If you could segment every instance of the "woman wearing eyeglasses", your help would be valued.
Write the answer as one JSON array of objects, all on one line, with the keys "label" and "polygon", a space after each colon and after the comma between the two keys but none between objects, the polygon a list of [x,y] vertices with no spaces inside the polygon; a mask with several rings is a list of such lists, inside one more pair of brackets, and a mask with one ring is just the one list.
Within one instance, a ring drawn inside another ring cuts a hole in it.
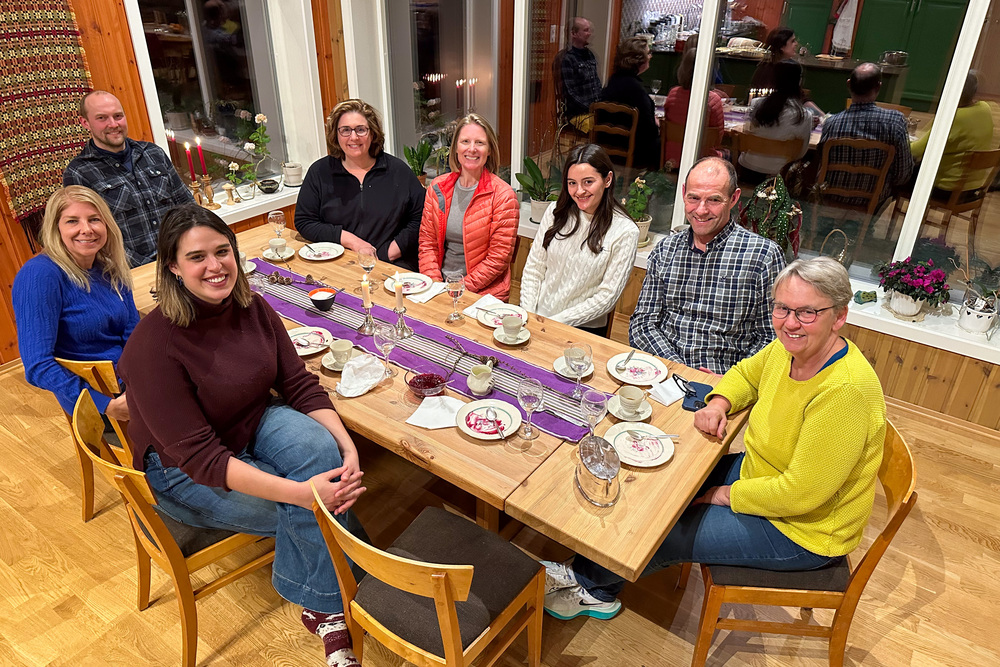
[{"label": "woman wearing eyeglasses", "polygon": [[380,119],[374,108],[361,100],[349,99],[336,105],[326,120],[326,139],[330,155],[321,158],[311,165],[302,184],[295,210],[294,227],[310,242],[334,242],[356,251],[369,246],[380,260],[391,262],[409,270],[417,269],[417,245],[425,191],[412,171],[403,161],[383,151],[384,135]]},{"label": "woman wearing eyeglasses", "polygon": [[[846,270],[833,259],[823,257],[792,262],[776,278],[773,290],[772,322],[778,338],[756,354],[732,366],[707,398],[707,406],[694,415],[695,426],[710,437],[724,438],[729,414],[751,407],[745,439],[746,453],[724,455],[653,557],[643,575],[680,562],[740,566],[779,571],[812,570],[834,564],[858,545],[873,505],[876,477],[881,461],[886,427],[884,398],[877,375],[859,349],[841,336],[852,294]],[[571,563],[548,563],[546,610],[562,619],[585,614],[609,619],[621,607],[616,598],[624,583],[621,577],[580,556]]]}]

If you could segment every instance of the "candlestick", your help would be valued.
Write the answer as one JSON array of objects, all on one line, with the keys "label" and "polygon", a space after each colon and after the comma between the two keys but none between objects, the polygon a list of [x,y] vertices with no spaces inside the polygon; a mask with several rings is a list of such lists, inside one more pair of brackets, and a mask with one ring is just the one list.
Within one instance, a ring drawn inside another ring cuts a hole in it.
[{"label": "candlestick", "polygon": [[225,191],[227,195],[227,201],[224,202],[225,205],[235,205],[236,201],[234,195],[235,186],[231,183],[227,182],[222,186]]},{"label": "candlestick", "polygon": [[461,110],[461,94],[463,82],[464,80],[456,80],[456,110],[459,111]]},{"label": "candlestick", "polygon": [[395,328],[397,333],[397,338],[401,340],[412,336],[414,332],[411,328],[407,326],[404,319],[404,315],[406,312],[406,308],[397,306],[393,312],[397,314],[398,318]]},{"label": "candlestick", "polygon": [[476,106],[475,91],[475,85],[478,79],[474,78],[469,80],[470,105],[470,109],[474,111]]},{"label": "candlestick", "polygon": [[197,150],[199,156],[203,174],[207,176],[207,169],[203,153],[200,137],[196,137]]},{"label": "candlestick", "polygon": [[220,204],[214,202],[214,191],[211,185],[211,177],[205,173],[201,178],[204,194],[204,201],[202,204],[203,207],[210,210],[216,210],[222,207]]},{"label": "candlestick", "polygon": [[403,309],[403,286],[399,279],[399,275],[397,271],[394,278],[395,304],[396,309]]},{"label": "candlestick", "polygon": [[184,145],[189,166],[191,180],[197,184],[197,178],[195,173],[194,166],[191,154],[190,146],[190,142],[185,142]]}]

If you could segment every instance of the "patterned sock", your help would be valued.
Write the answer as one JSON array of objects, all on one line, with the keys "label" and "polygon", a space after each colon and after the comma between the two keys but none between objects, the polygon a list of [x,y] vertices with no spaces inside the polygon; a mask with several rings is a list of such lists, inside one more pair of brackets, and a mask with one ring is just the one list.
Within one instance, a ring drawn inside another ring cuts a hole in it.
[{"label": "patterned sock", "polygon": [[353,651],[343,613],[335,614],[326,614],[313,611],[303,608],[301,620],[303,624],[310,633],[315,634],[323,640],[328,667],[361,667]]}]

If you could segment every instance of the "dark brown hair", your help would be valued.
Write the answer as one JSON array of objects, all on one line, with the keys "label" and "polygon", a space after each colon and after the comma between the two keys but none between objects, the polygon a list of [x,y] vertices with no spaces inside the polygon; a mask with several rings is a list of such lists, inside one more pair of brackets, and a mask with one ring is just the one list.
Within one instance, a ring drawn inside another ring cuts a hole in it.
[{"label": "dark brown hair", "polygon": [[369,104],[359,99],[349,99],[337,104],[331,111],[325,122],[325,132],[329,154],[336,158],[343,159],[344,153],[339,144],[337,132],[340,118],[347,113],[354,112],[361,114],[366,118],[371,138],[371,143],[369,149],[369,157],[376,157],[382,152],[384,144],[384,131],[377,111]]}]

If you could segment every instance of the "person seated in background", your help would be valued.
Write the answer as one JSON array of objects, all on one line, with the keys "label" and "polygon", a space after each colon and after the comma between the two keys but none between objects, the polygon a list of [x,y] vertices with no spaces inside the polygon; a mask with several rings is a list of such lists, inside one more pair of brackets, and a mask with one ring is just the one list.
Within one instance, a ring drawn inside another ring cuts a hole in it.
[{"label": "person seated in background", "polygon": [[631,346],[676,362],[718,374],[724,373],[740,360],[761,350],[774,338],[768,302],[773,280],[785,264],[783,253],[777,244],[736,224],[731,215],[740,198],[735,169],[729,162],[720,158],[702,158],[690,170],[683,186],[685,216],[691,228],[680,230],[661,240],[649,255],[646,274],[636,306],[628,324]]},{"label": "person seated in background", "polygon": [[297,354],[280,317],[250,286],[239,262],[236,235],[215,213],[194,204],[172,209],[165,219],[159,236],[156,286],[160,304],[138,324],[122,355],[119,370],[127,385],[134,469],[143,470],[156,495],[159,511],[188,526],[235,531],[276,538],[272,580],[275,590],[288,601],[303,608],[301,620],[309,631],[322,637],[329,665],[357,666],[344,620],[341,596],[332,562],[312,510],[312,481],[326,506],[346,525],[347,511],[363,491],[357,450],[325,390]]},{"label": "person seated in background", "polygon": [[521,280],[520,305],[527,310],[599,335],[605,335],[608,315],[614,308],[624,288],[635,261],[639,232],[637,226],[614,197],[614,174],[612,162],[602,147],[587,143],[571,150],[564,165],[559,199],[547,208],[542,218],[523,270]]},{"label": "person seated in background", "polygon": [[[677,70],[678,85],[671,88],[668,92],[665,103],[665,117],[668,122],[684,126],[686,125],[696,53],[696,47],[685,49]],[[723,128],[725,122],[723,99],[717,90],[709,90],[705,126],[713,128]],[[665,164],[674,169],[680,162],[682,143],[668,140],[663,158]],[[718,156],[722,154],[713,149],[706,149],[700,157]]]},{"label": "person seated in background", "polygon": [[442,281],[445,275],[464,274],[466,289],[481,294],[489,294],[506,301],[509,295],[511,275],[510,270],[519,219],[519,204],[513,189],[495,174],[498,166],[499,144],[495,133],[487,119],[473,112],[459,121],[450,149],[449,162],[452,172],[436,177],[426,191],[419,237],[419,271],[436,281]]},{"label": "person seated in background", "polygon": [[[800,100],[801,67],[796,62],[782,61],[774,66],[774,90],[768,97],[753,99],[749,121],[744,132],[764,138],[778,140],[799,139],[802,144],[795,160],[804,157],[809,147],[809,141],[815,117],[806,111]],[[739,163],[744,169],[741,175],[744,181],[755,185],[780,172],[787,163],[783,157],[764,155],[748,151],[739,153]]]},{"label": "person seated in background", "polygon": [[[850,138],[873,140],[895,147],[895,155],[889,169],[882,191],[879,195],[879,210],[886,203],[895,189],[907,182],[913,169],[913,159],[910,149],[906,120],[900,111],[880,108],[875,104],[882,82],[881,72],[877,65],[870,63],[862,63],[854,68],[848,80],[852,103],[847,109],[831,116],[824,122],[818,152],[822,155],[823,143],[831,139]],[[828,179],[829,186],[842,188],[874,190],[875,178],[867,174],[849,174],[845,172],[835,172]],[[861,151],[852,161],[874,167],[881,167],[886,153],[876,150]],[[866,205],[866,200],[858,198],[845,198],[842,203],[850,205]]]},{"label": "person seated in background", "polygon": [[27,381],[34,386],[51,391],[66,414],[71,414],[82,389],[89,389],[101,414],[120,421],[128,421],[129,415],[125,394],[116,397],[103,395],[57,362],[56,358],[84,361],[110,360],[117,365],[126,342],[140,319],[132,296],[132,281],[121,232],[103,198],[88,187],[72,185],[55,191],[48,200],[39,234],[43,251],[26,262],[17,273],[12,288],[12,300],[16,322],[19,349]]},{"label": "person seated in background", "polygon": [[570,47],[561,52],[557,56],[561,81],[557,82],[561,94],[565,117],[580,131],[584,133],[589,132],[592,125],[590,114],[590,105],[601,97],[601,82],[598,74],[596,55],[587,47],[593,31],[592,24],[587,18],[575,17],[571,20],[569,33]]},{"label": "person seated in background", "polygon": [[[993,149],[993,135],[994,129],[992,113],[989,104],[984,101],[974,102],[978,88],[978,74],[974,70],[969,72],[959,102],[936,177],[932,197],[939,199],[947,199],[950,195],[950,191],[955,189],[962,174],[963,162],[967,153],[975,151],[983,151]],[[923,156],[931,129],[930,124],[922,137],[911,143],[911,152],[915,161],[919,161]],[[989,174],[987,169],[978,181],[965,182],[966,191],[974,191],[983,186]]]},{"label": "person seated in background", "polygon": [[[751,89],[773,90],[777,87],[776,74],[776,64],[783,62],[793,62],[798,63],[800,45],[792,29],[785,27],[779,27],[770,31],[764,41],[769,53],[767,57],[760,63],[755,71],[750,84]],[[825,113],[800,89],[801,100],[804,106],[814,115],[821,117]]]},{"label": "person seated in background", "polygon": [[[728,416],[750,406],[744,453],[724,454],[640,576],[645,576],[676,563],[691,562],[784,571],[814,570],[834,564],[858,546],[873,507],[877,474],[881,464],[886,428],[886,408],[880,380],[860,350],[841,336],[853,291],[845,268],[829,257],[793,261],[775,279],[771,315],[777,339],[727,372],[707,398],[707,406],[694,414],[694,425],[708,437],[726,438]],[[547,572],[546,611],[562,620],[584,615],[611,618],[622,606],[616,598],[626,583],[620,576],[579,555],[565,563],[544,562]]]},{"label": "person seated in background", "polygon": [[425,190],[406,163],[384,151],[384,134],[379,116],[373,107],[359,99],[350,99],[335,105],[326,121],[326,139],[330,154],[314,162],[307,171],[296,202],[294,222],[296,228],[308,242],[334,242],[356,251],[366,247],[373,250],[377,258],[410,270],[416,270],[418,237]]},{"label": "person seated in background", "polygon": [[658,122],[655,113],[655,106],[639,76],[648,69],[651,56],[647,40],[637,37],[631,37],[619,43],[615,59],[615,71],[609,78],[601,96],[602,101],[614,102],[635,108],[638,112],[638,121],[636,130],[633,163],[634,168],[658,170],[660,160],[660,139]]}]

